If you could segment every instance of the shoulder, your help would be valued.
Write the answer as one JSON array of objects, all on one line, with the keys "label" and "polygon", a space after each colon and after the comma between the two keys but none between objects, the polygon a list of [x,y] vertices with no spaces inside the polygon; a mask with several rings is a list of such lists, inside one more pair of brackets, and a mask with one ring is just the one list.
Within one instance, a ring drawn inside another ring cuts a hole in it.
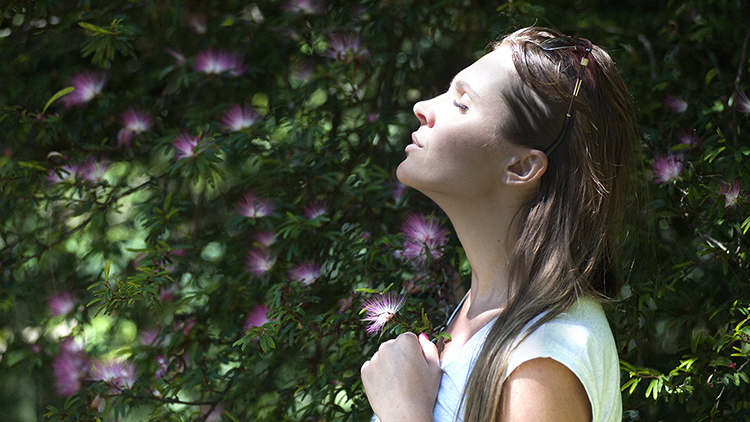
[{"label": "shoulder", "polygon": [[507,380],[516,375],[516,371],[537,367],[542,363],[555,367],[566,375],[573,375],[588,397],[594,421],[609,421],[618,420],[621,415],[620,378],[619,358],[613,335],[601,305],[592,299],[582,298],[565,312],[544,323],[522,341],[512,353],[507,371],[508,376]]},{"label": "shoulder", "polygon": [[506,380],[503,387],[501,413],[499,420],[503,422],[528,421],[553,421],[557,422],[592,421],[592,411],[588,396],[578,377],[564,365],[550,358],[537,358],[525,362],[515,369]]}]

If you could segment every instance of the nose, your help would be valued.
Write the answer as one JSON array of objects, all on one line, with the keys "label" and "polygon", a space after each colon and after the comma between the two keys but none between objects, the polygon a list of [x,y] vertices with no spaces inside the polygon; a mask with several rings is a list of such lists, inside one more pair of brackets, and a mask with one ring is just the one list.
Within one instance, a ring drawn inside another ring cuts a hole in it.
[{"label": "nose", "polygon": [[420,101],[415,104],[413,108],[413,112],[418,119],[421,125],[426,125],[429,127],[433,127],[435,120],[433,111],[432,111],[428,101]]}]

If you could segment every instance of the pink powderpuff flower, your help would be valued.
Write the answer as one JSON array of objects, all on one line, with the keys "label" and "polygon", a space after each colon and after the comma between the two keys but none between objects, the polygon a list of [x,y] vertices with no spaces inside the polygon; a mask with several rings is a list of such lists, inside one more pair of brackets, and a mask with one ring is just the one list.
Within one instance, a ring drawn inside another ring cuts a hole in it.
[{"label": "pink powderpuff flower", "polygon": [[158,366],[155,372],[155,379],[160,380],[168,373],[169,367],[174,358],[167,359],[164,355],[160,355],[155,358],[155,360]]},{"label": "pink powderpuff flower", "polygon": [[750,114],[750,100],[744,92],[739,92],[736,98],[737,106],[738,110],[743,113],[746,114]]},{"label": "pink powderpuff flower", "polygon": [[164,302],[174,302],[176,295],[180,289],[179,283],[172,283],[168,288],[162,287],[160,288],[159,293],[160,299]]},{"label": "pink powderpuff flower", "polygon": [[240,76],[245,70],[242,64],[242,60],[237,54],[221,50],[215,51],[209,49],[199,52],[196,56],[194,66],[196,71],[205,73],[211,75],[218,75],[227,72],[232,76]]},{"label": "pink powderpuff flower", "polygon": [[53,359],[52,365],[55,382],[59,394],[64,396],[69,397],[79,390],[89,368],[89,362],[82,348],[74,340],[69,338],[64,341],[60,344],[60,354]]},{"label": "pink powderpuff flower", "polygon": [[201,144],[201,140],[198,136],[193,136],[183,133],[175,137],[172,144],[176,150],[175,158],[179,160],[188,158],[192,158],[200,154],[204,148]]},{"label": "pink powderpuff flower", "polygon": [[153,125],[153,121],[150,115],[145,111],[129,108],[121,114],[121,121],[124,127],[118,132],[117,138],[119,147],[129,146],[131,143],[131,138],[133,134],[139,134],[148,131]]},{"label": "pink powderpuff flower", "polygon": [[313,64],[308,61],[301,61],[292,66],[290,73],[290,78],[294,81],[298,82],[305,83],[309,82],[312,78],[314,74],[315,68]]},{"label": "pink powderpuff flower", "polygon": [[313,201],[304,207],[304,212],[305,216],[309,219],[313,219],[321,216],[325,214],[328,210],[329,206],[326,201]]},{"label": "pink powderpuff flower", "polygon": [[74,297],[68,292],[60,292],[60,293],[51,295],[48,300],[48,305],[50,310],[50,314],[55,317],[67,315],[71,313],[75,310],[76,305],[76,301]]},{"label": "pink powderpuff flower", "polygon": [[79,166],[74,164],[70,165],[65,165],[59,168],[59,174],[54,170],[50,170],[49,174],[47,178],[47,182],[54,184],[67,180],[73,179],[79,172]]},{"label": "pink powderpuff flower", "polygon": [[276,258],[272,256],[270,251],[265,248],[253,248],[248,253],[246,260],[247,270],[253,274],[259,277],[263,276],[273,268]]},{"label": "pink powderpuff flower", "polygon": [[654,176],[653,183],[665,183],[680,180],[680,175],[685,167],[680,154],[676,156],[670,151],[667,155],[658,157],[653,161],[652,170]]},{"label": "pink powderpuff flower", "polygon": [[399,181],[396,181],[393,187],[392,196],[394,203],[399,203],[401,199],[405,196],[408,187]]},{"label": "pink powderpuff flower", "polygon": [[106,81],[106,73],[86,70],[75,74],[70,77],[68,84],[76,89],[62,98],[65,109],[84,104],[92,99],[101,93]]},{"label": "pink powderpuff flower", "polygon": [[107,362],[95,362],[90,374],[92,380],[104,382],[117,390],[130,389],[135,382],[136,378],[134,369],[131,363],[123,361],[112,360]]},{"label": "pink powderpuff flower", "polygon": [[212,411],[210,405],[205,405],[201,407],[201,411],[203,415],[207,415],[203,421],[206,422],[221,422],[221,416],[224,412],[224,406],[219,403],[215,407]]},{"label": "pink powderpuff flower", "polygon": [[151,327],[153,328],[144,329],[139,336],[140,344],[147,346],[163,347],[168,345],[171,339],[171,335],[168,334],[163,337],[161,335],[162,333],[160,328],[156,327]]},{"label": "pink powderpuff flower", "polygon": [[348,64],[354,60],[360,60],[368,56],[369,54],[367,50],[361,47],[361,40],[359,36],[353,35],[347,35],[333,34],[329,41],[329,48],[327,51],[327,56],[336,60],[342,61]]},{"label": "pink powderpuff flower", "polygon": [[174,60],[176,65],[179,66],[183,64],[187,61],[183,54],[180,53],[172,49],[166,47],[165,52],[166,52],[171,56],[172,56]]},{"label": "pink powderpuff flower", "polygon": [[270,247],[275,241],[275,233],[272,231],[262,231],[255,234],[255,241],[261,245],[265,247]]},{"label": "pink powderpuff flower", "polygon": [[286,11],[297,13],[312,15],[319,15],[324,13],[325,9],[325,5],[321,2],[313,0],[291,0],[282,8]]},{"label": "pink powderpuff flower", "polygon": [[679,139],[681,144],[689,145],[690,148],[694,147],[698,145],[698,138],[694,131],[684,130],[686,131],[680,131],[678,135],[678,139]]},{"label": "pink powderpuff flower", "polygon": [[97,183],[102,181],[110,166],[109,161],[105,158],[98,159],[90,158],[79,168],[79,172],[82,178],[87,181],[93,183]]},{"label": "pink powderpuff flower", "polygon": [[401,308],[405,303],[406,299],[406,295],[398,295],[391,293],[381,295],[375,295],[366,300],[363,305],[363,310],[366,316],[362,321],[366,322],[369,324],[365,330],[367,334],[378,332],[385,327],[385,326]]},{"label": "pink powderpuff flower", "polygon": [[249,127],[256,123],[260,119],[260,115],[248,106],[242,106],[237,103],[226,110],[221,117],[221,122],[227,132],[236,132]]},{"label": "pink powderpuff flower", "polygon": [[259,327],[270,321],[268,317],[268,313],[269,309],[265,304],[256,304],[248,313],[245,318],[243,328],[245,333],[254,327]]},{"label": "pink powderpuff flower", "polygon": [[320,266],[314,263],[302,263],[292,268],[288,274],[288,278],[293,281],[301,282],[303,286],[308,286],[317,280],[321,275],[321,270]]},{"label": "pink powderpuff flower", "polygon": [[734,181],[732,184],[722,183],[722,186],[720,187],[719,194],[724,196],[725,204],[725,209],[731,208],[739,205],[740,202],[747,202],[747,195],[742,195],[740,189],[740,185],[739,181]]},{"label": "pink powderpuff flower", "polygon": [[206,16],[202,14],[198,14],[186,13],[185,16],[188,23],[192,30],[197,34],[201,35],[207,33],[207,20]]},{"label": "pink powderpuff flower", "polygon": [[440,248],[445,245],[446,240],[447,230],[440,227],[439,221],[431,215],[427,217],[416,214],[408,214],[402,227],[405,239],[402,257],[408,260],[413,260],[419,263],[423,263],[428,259],[427,252],[432,259],[439,259],[442,255]]},{"label": "pink powderpuff flower", "polygon": [[247,192],[238,203],[238,213],[241,215],[252,218],[262,218],[271,215],[275,209],[275,205],[268,199],[263,199],[257,198],[253,192]]},{"label": "pink powderpuff flower", "polygon": [[667,95],[664,102],[664,107],[673,113],[676,114],[684,113],[687,109],[688,105],[681,97],[674,95]]}]

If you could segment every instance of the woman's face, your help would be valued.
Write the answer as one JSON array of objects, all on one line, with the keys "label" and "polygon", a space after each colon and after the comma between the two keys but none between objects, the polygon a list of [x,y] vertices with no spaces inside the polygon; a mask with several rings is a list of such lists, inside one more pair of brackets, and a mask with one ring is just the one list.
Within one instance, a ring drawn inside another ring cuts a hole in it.
[{"label": "woman's face", "polygon": [[398,167],[397,176],[401,182],[418,190],[431,197],[446,195],[450,196],[487,195],[489,189],[495,188],[501,179],[503,159],[514,146],[498,138],[497,128],[502,119],[507,118],[508,112],[501,95],[507,84],[517,83],[518,77],[512,62],[510,51],[507,47],[501,47],[486,55],[456,75],[447,92],[429,100],[418,102],[414,107],[414,112],[420,123],[419,129],[412,134],[412,143],[406,147],[407,158]]}]

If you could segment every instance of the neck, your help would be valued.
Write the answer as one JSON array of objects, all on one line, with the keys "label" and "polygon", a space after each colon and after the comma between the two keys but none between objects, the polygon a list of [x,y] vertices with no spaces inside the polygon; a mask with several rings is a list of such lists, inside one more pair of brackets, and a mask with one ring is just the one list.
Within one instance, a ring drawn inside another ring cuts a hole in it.
[{"label": "neck", "polygon": [[503,307],[507,298],[508,286],[508,260],[512,247],[509,237],[513,217],[521,204],[509,199],[509,195],[498,194],[478,198],[457,198],[450,199],[434,198],[448,216],[464,249],[472,269],[470,304],[469,314],[477,315],[484,312],[498,309]]}]

